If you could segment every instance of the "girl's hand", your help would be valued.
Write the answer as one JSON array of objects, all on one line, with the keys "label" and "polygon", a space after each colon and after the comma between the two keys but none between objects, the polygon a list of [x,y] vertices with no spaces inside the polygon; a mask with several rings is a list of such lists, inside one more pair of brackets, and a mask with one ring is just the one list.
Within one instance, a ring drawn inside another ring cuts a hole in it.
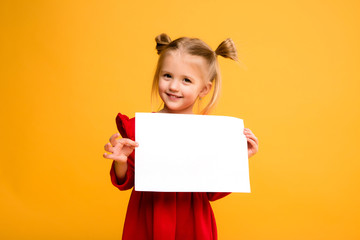
[{"label": "girl's hand", "polygon": [[104,153],[103,156],[105,158],[112,159],[120,163],[126,163],[127,161],[128,156],[132,153],[135,148],[138,147],[138,143],[127,138],[117,139],[115,139],[121,135],[118,133],[114,134],[110,137],[110,143],[105,144],[104,149],[113,154]]},{"label": "girl's hand", "polygon": [[258,148],[259,142],[256,136],[252,133],[250,129],[246,128],[244,128],[244,135],[245,135],[247,139],[248,151],[248,156],[249,158],[258,152]]}]

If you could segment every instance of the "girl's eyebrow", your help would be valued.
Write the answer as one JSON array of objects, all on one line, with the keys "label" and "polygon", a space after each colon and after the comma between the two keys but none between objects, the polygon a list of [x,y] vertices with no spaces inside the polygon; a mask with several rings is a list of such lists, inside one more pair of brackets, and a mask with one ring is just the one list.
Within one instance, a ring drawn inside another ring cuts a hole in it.
[{"label": "girl's eyebrow", "polygon": [[171,73],[171,71],[163,70],[161,70],[160,73],[165,73],[166,72],[167,73]]},{"label": "girl's eyebrow", "polygon": [[[195,78],[189,75],[182,75],[182,77],[192,79],[193,79]],[[172,73],[169,71],[165,70],[161,70],[160,73]]]}]

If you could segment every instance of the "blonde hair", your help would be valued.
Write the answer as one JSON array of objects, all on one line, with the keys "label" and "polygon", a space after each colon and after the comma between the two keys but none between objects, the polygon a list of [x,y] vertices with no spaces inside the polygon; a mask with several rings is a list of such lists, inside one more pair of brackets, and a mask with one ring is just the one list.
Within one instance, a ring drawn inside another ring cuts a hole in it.
[{"label": "blonde hair", "polygon": [[172,41],[168,35],[164,33],[162,33],[155,38],[156,44],[156,49],[159,56],[158,62],[156,68],[152,86],[152,100],[156,97],[158,92],[159,76],[160,69],[163,63],[165,57],[168,52],[172,51],[179,50],[191,55],[200,56],[204,58],[208,64],[208,70],[209,81],[213,83],[214,89],[211,99],[207,105],[204,109],[199,112],[202,114],[208,114],[215,106],[218,100],[220,92],[221,84],[221,77],[219,65],[217,59],[217,55],[220,55],[226,58],[229,58],[233,60],[238,61],[236,48],[234,42],[229,38],[220,43],[220,44],[214,52],[205,42],[197,38],[182,37]]}]

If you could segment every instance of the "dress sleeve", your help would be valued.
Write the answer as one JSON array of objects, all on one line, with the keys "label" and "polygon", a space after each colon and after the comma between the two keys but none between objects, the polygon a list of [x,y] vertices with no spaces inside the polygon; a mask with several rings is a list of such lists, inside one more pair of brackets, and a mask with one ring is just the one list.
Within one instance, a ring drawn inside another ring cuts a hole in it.
[{"label": "dress sleeve", "polygon": [[210,201],[214,201],[222,198],[230,194],[230,192],[219,192],[221,193],[213,192],[208,192],[207,194],[208,198]]},{"label": "dress sleeve", "polygon": [[[128,168],[124,179],[122,182],[118,182],[117,179],[115,172],[114,165],[114,160],[113,162],[110,171],[110,175],[112,184],[120,190],[127,190],[133,187],[134,185],[134,167],[135,151],[134,151],[129,155],[128,160]],[[128,138],[134,141],[135,141],[135,118],[133,118],[129,119],[126,115],[119,113],[116,117],[116,122],[118,130],[123,138]]]}]

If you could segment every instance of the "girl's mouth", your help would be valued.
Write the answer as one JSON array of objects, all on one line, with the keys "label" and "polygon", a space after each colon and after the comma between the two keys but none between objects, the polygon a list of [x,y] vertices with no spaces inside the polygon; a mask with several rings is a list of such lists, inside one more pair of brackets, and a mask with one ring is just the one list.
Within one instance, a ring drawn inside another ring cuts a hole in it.
[{"label": "girl's mouth", "polygon": [[167,96],[171,99],[175,99],[184,98],[182,96],[178,96],[173,94],[166,93]]}]

